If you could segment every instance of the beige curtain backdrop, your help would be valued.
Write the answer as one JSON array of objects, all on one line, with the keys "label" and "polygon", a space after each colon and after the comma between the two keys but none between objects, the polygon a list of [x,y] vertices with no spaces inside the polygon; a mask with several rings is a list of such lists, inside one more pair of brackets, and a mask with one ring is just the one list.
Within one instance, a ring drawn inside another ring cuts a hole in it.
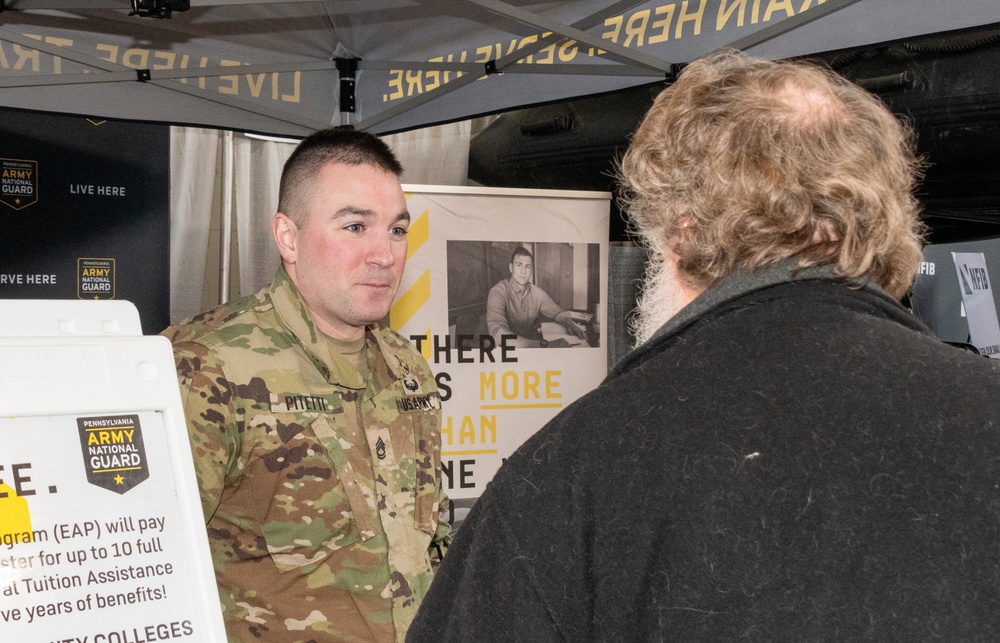
[{"label": "beige curtain backdrop", "polygon": [[[277,205],[281,167],[296,143],[260,139],[240,133],[177,126],[171,129],[171,286],[170,317],[173,324],[224,302],[255,292],[271,281],[279,259],[271,234],[270,222]],[[403,183],[430,185],[467,185],[469,141],[474,130],[482,129],[489,119],[477,119],[387,136],[383,139],[395,151],[404,167]]]}]

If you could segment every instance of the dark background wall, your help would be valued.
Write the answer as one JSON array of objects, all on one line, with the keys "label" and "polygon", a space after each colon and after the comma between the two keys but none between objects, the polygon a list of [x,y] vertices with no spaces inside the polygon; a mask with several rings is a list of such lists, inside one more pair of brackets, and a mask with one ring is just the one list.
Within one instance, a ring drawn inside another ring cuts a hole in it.
[{"label": "dark background wall", "polygon": [[[169,325],[169,126],[93,119],[83,117],[0,109],[0,181],[9,181],[0,187],[0,238],[5,246],[0,256],[0,297],[8,299],[126,299],[137,305],[145,334],[154,334]],[[15,183],[14,174],[2,177],[5,167],[7,171],[28,170],[23,182]]]}]

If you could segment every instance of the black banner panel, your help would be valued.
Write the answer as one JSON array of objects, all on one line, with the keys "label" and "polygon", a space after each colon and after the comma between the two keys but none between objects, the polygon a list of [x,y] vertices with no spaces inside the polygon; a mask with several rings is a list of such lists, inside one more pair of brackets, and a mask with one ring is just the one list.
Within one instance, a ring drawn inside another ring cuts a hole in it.
[{"label": "black banner panel", "polygon": [[144,334],[155,334],[169,325],[169,126],[0,109],[0,239],[4,240],[5,251],[0,254],[0,299],[123,299],[133,302],[139,310]]}]

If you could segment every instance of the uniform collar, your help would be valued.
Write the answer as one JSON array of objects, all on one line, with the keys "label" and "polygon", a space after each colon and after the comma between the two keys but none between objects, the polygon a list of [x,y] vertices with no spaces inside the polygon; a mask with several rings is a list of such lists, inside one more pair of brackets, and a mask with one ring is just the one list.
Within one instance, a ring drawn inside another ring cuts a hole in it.
[{"label": "uniform collar", "polygon": [[360,374],[333,346],[326,336],[316,326],[309,311],[296,286],[282,265],[278,270],[269,290],[269,295],[279,318],[287,330],[296,337],[313,363],[329,383],[360,391],[371,386],[377,391],[391,381],[403,376],[401,363],[383,336],[387,331],[378,322],[365,328],[368,346],[366,353],[369,363],[369,381],[365,381]]}]

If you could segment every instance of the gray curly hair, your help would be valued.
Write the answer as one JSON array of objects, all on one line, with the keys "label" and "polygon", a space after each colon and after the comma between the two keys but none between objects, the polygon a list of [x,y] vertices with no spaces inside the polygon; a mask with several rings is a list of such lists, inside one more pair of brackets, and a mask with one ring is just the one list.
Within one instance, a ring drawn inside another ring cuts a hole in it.
[{"label": "gray curly hair", "polygon": [[633,225],[656,258],[671,250],[679,257],[678,274],[686,283],[703,289],[737,270],[749,270],[793,257],[801,267],[835,263],[840,276],[874,282],[894,296],[901,297],[911,285],[919,265],[924,228],[913,192],[923,166],[914,153],[914,134],[874,96],[828,69],[810,63],[756,59],[736,52],[723,52],[692,63],[659,95],[639,127],[619,167],[623,207],[629,212]]}]

